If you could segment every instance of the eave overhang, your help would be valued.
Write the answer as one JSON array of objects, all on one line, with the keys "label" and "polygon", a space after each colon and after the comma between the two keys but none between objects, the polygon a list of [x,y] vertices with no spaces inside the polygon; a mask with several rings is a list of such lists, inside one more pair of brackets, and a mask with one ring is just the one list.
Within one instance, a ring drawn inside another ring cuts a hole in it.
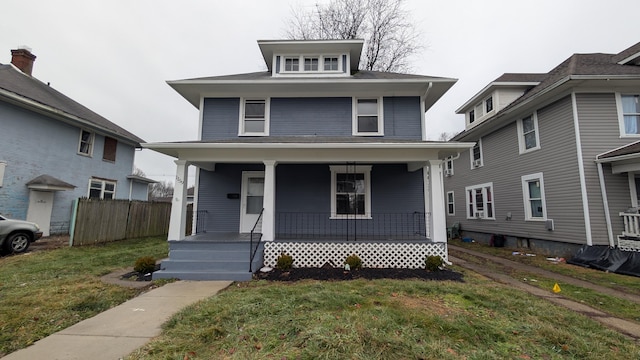
[{"label": "eave overhang", "polygon": [[425,104],[425,112],[454,85],[457,79],[424,77],[412,79],[368,79],[336,78],[283,78],[263,80],[214,80],[204,79],[169,81],[168,84],[195,107],[199,108],[201,98],[212,97],[232,97],[255,96],[288,97],[323,97],[329,94],[334,97],[371,96],[421,96]]},{"label": "eave overhang", "polygon": [[410,163],[423,162],[431,160],[441,160],[472,148],[475,143],[453,142],[400,142],[318,143],[298,142],[276,143],[257,143],[227,142],[221,143],[209,142],[163,143],[148,143],[142,144],[143,148],[147,148],[181,160],[185,160],[192,163],[254,163],[266,160],[274,160],[280,163],[316,163],[339,162],[393,163]]}]

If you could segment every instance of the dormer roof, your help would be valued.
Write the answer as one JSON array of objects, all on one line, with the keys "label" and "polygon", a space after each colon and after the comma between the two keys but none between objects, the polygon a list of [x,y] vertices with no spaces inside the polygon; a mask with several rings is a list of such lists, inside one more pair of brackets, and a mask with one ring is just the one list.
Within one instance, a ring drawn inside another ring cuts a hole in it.
[{"label": "dormer roof", "polygon": [[521,87],[533,87],[537,85],[546,78],[547,74],[541,73],[505,73],[490,83],[455,111],[459,114],[466,112],[469,108],[473,108],[477,103],[481,101],[492,93],[498,88]]},{"label": "dormer roof", "polygon": [[274,54],[302,54],[325,53],[350,53],[350,67],[353,72],[357,70],[364,42],[364,39],[348,39],[346,40],[258,40],[258,44],[269,71],[273,71],[273,62]]}]

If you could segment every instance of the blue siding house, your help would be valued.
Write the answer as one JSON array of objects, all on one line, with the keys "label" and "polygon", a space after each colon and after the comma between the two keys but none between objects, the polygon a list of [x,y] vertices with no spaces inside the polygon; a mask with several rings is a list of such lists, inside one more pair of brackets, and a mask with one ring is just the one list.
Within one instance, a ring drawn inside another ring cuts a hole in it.
[{"label": "blue siding house", "polygon": [[[356,253],[367,267],[423,267],[426,255],[438,255],[447,260],[447,238],[441,160],[470,148],[472,143],[426,141],[425,113],[457,80],[448,78],[357,70],[364,41],[360,40],[273,41],[257,41],[268,69],[263,72],[172,81],[168,84],[200,111],[200,132],[196,141],[143,144],[143,146],[176,158],[177,170],[169,234],[170,255],[154,278],[175,277],[185,279],[251,279],[251,272],[263,265],[273,268],[279,255],[285,253],[293,255],[295,267],[322,266],[328,263],[340,267],[348,255]],[[187,169],[190,165],[197,167],[193,235],[185,238]]]},{"label": "blue siding house", "polygon": [[73,200],[82,197],[109,199],[113,198],[146,200],[148,184],[154,181],[132,174],[135,151],[143,140],[72,100],[31,75],[35,56],[27,49],[12,50],[12,64],[0,64],[0,213],[10,218],[24,219],[38,223],[45,235],[68,232]]}]

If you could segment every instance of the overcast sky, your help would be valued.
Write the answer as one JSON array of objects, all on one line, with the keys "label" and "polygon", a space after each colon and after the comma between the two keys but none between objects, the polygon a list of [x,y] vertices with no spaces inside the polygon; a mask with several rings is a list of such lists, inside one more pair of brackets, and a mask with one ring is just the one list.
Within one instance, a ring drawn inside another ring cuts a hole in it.
[{"label": "overcast sky", "polygon": [[[32,75],[80,103],[149,142],[197,140],[198,111],[164,82],[170,80],[260,71],[266,69],[256,41],[260,39],[282,39],[292,6],[312,7],[327,0],[207,0],[90,0],[2,0],[0,7],[0,63],[11,63],[10,50],[25,45],[37,56]],[[424,52],[413,59],[413,74],[457,78],[459,82],[426,113],[429,139],[437,139],[442,132],[456,133],[464,128],[464,116],[455,114],[455,109],[504,72],[547,72],[574,53],[617,53],[640,41],[637,23],[640,6],[639,0],[550,0],[520,1],[404,0],[423,36]],[[136,163],[150,178],[166,181],[175,178],[175,166],[171,158],[146,150],[136,152]]]}]

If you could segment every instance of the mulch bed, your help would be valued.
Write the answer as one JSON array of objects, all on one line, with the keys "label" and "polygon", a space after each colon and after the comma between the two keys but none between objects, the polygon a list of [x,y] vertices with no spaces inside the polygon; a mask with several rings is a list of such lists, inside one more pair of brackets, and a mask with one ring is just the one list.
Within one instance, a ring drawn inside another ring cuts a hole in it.
[{"label": "mulch bed", "polygon": [[449,270],[445,270],[430,272],[423,269],[403,269],[381,268],[364,268],[356,270],[346,271],[341,268],[295,268],[285,271],[278,269],[274,269],[268,272],[257,272],[253,278],[274,281],[296,281],[308,279],[321,280],[342,280],[365,279],[408,279],[437,280],[463,281],[463,274]]}]

